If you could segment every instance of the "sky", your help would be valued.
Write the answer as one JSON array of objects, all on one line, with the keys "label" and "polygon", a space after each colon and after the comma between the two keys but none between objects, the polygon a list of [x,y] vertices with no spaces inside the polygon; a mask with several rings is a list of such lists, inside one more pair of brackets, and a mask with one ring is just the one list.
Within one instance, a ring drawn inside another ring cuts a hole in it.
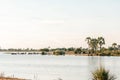
[{"label": "sky", "polygon": [[85,42],[85,38],[89,36],[89,37],[96,38],[100,36],[104,37],[106,41],[106,45],[104,46],[111,46],[111,44],[115,42],[120,45],[120,0],[0,0],[0,44],[1,48],[45,48],[49,46],[52,48],[63,47],[87,47],[87,43]]}]

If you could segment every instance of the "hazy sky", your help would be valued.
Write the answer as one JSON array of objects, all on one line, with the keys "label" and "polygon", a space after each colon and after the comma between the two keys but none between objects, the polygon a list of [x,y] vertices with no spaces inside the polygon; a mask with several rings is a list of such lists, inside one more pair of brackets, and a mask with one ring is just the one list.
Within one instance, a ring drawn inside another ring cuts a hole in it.
[{"label": "hazy sky", "polygon": [[0,46],[3,48],[28,48],[26,47],[33,48],[44,48],[50,46],[52,47],[50,48],[59,47],[87,47],[87,45],[85,41],[86,36],[95,37],[102,36],[105,38],[106,42],[106,46],[110,45],[114,42],[120,44],[120,0],[0,0]]}]

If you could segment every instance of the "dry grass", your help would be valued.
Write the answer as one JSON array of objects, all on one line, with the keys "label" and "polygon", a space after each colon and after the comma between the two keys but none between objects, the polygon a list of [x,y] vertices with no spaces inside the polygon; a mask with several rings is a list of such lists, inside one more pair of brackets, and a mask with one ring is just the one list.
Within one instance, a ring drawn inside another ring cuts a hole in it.
[{"label": "dry grass", "polygon": [[91,79],[94,80],[115,80],[117,78],[115,76],[110,74],[109,70],[107,70],[103,67],[101,67],[97,69],[92,73],[93,78]]},{"label": "dry grass", "polygon": [[0,77],[0,80],[25,80],[27,79],[22,79],[16,78],[4,77]]},{"label": "dry grass", "polygon": [[27,79],[23,79],[11,77],[5,77],[4,73],[0,73],[0,80],[25,80]]}]

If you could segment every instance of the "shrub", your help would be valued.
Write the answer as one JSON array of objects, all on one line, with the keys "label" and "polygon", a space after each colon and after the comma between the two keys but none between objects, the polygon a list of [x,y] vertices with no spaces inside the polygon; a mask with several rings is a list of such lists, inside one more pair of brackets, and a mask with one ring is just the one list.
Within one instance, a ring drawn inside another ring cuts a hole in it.
[{"label": "shrub", "polygon": [[92,80],[115,80],[116,79],[115,76],[110,74],[109,70],[104,69],[106,68],[101,67],[97,69],[92,73]]},{"label": "shrub", "polygon": [[47,55],[47,53],[43,51],[42,51],[41,55]]},{"label": "shrub", "polygon": [[57,50],[52,53],[55,55],[65,55],[65,51],[61,50]]}]

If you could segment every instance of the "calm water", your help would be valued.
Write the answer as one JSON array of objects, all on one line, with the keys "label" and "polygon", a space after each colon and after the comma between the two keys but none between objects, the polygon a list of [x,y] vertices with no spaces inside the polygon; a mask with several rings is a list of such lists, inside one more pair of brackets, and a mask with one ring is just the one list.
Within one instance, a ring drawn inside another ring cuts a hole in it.
[{"label": "calm water", "polygon": [[30,79],[33,80],[58,80],[58,78],[62,78],[64,80],[91,80],[91,72],[100,65],[100,63],[106,67],[108,70],[109,68],[111,72],[116,75],[117,79],[118,80],[120,80],[120,57],[97,57],[79,56],[50,56],[32,55],[14,55],[4,54],[0,53],[0,72],[5,74],[7,76],[13,76],[17,77]]}]

